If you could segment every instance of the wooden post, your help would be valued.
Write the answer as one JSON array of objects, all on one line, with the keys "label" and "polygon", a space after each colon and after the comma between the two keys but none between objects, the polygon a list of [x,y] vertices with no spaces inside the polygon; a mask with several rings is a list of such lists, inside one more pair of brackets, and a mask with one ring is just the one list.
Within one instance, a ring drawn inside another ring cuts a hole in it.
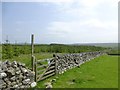
[{"label": "wooden post", "polygon": [[53,55],[55,62],[55,74],[57,74],[57,62],[56,55],[54,53]]},{"label": "wooden post", "polygon": [[55,74],[57,74],[57,65],[56,58],[54,58],[55,60]]},{"label": "wooden post", "polygon": [[35,59],[35,82],[37,82],[37,61],[35,57],[34,61]]},{"label": "wooden post", "polygon": [[34,35],[32,33],[31,38],[31,61],[32,71],[34,71],[34,55],[33,57],[34,51]]}]

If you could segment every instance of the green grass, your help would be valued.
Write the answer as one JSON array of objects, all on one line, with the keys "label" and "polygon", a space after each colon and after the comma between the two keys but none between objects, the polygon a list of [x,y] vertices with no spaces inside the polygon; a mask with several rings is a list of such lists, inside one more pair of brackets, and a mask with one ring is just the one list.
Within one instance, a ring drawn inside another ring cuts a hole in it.
[{"label": "green grass", "polygon": [[109,52],[107,53],[110,54],[120,54],[120,50],[116,50],[114,49]]},{"label": "green grass", "polygon": [[2,45],[0,45],[0,54],[2,51]]},{"label": "green grass", "polygon": [[[11,59],[2,59],[3,61],[7,60],[12,61],[17,61],[23,63],[25,63],[27,67],[31,68],[31,54],[21,54],[23,55],[19,55],[18,57],[15,56]],[[53,58],[53,53],[35,53],[34,55],[37,60],[39,60],[42,59],[40,60],[48,58]],[[63,53],[57,53],[60,54],[65,54]]]},{"label": "green grass", "polygon": [[0,60],[2,60],[2,45],[0,43]]},{"label": "green grass", "polygon": [[45,88],[44,83],[49,81],[54,78],[59,77],[55,80],[57,81],[53,84],[53,88],[117,88],[118,86],[118,56],[113,56],[103,55],[105,56],[101,56],[89,62],[87,62],[84,64],[80,66],[80,68],[77,67],[73,69],[69,70],[63,74],[54,76],[50,78],[45,80],[38,83],[37,88]]},{"label": "green grass", "polygon": [[[17,62],[25,63],[27,67],[31,68],[31,54],[25,54],[21,55],[17,57],[15,57],[11,59],[7,59],[7,60],[12,61],[19,61]],[[34,54],[37,60],[42,59],[48,58],[52,58],[53,57],[53,53],[38,53]],[[6,59],[3,59],[4,62]]]},{"label": "green grass", "polygon": [[[80,68],[77,68],[79,67],[73,69],[69,70],[63,74],[54,76],[43,81],[39,82],[38,83],[37,87],[40,88],[44,88],[44,83],[49,81],[53,78],[54,78],[58,77],[56,83],[53,84],[53,88],[113,88],[118,87],[118,56],[114,56],[104,55],[105,56],[101,56],[89,62],[87,62],[84,64],[80,66]],[[15,57],[12,59],[7,59],[11,61],[17,60],[15,61],[21,62],[26,64],[26,66],[31,67],[31,55],[29,54],[25,55],[20,55],[19,57]],[[54,53],[39,53],[35,54],[35,55],[37,59],[52,58],[53,54]],[[74,83],[73,81],[74,79]]]}]

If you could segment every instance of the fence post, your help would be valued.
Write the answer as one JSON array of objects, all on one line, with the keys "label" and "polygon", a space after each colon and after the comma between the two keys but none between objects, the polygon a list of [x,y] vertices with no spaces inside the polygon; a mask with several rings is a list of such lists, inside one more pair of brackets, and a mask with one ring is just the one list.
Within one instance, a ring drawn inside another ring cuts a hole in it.
[{"label": "fence post", "polygon": [[34,71],[34,55],[33,57],[34,51],[34,35],[32,33],[31,38],[31,61],[32,71]]},{"label": "fence post", "polygon": [[57,74],[57,62],[56,55],[54,53],[53,55],[55,62],[55,74]]},{"label": "fence post", "polygon": [[37,61],[35,57],[35,82],[37,82]]}]

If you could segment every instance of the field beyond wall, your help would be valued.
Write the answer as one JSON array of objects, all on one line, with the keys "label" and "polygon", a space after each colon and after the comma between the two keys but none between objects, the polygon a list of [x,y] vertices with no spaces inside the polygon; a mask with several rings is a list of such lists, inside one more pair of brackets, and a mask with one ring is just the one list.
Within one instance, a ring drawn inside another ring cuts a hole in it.
[{"label": "field beyond wall", "polygon": [[[118,57],[120,56],[105,55],[94,59],[89,62],[84,63],[84,64],[79,67],[74,68],[62,74],[54,76],[43,81],[39,82],[38,81],[37,88],[45,88],[44,84],[54,78],[56,79],[56,81],[53,85],[53,88],[118,88]],[[38,61],[38,59],[41,59],[48,58],[52,58],[54,53],[60,54],[71,53],[76,53],[87,52],[91,51],[92,52],[100,50],[105,50],[109,48],[96,47],[92,46],[70,46],[52,45],[47,45],[49,46],[44,45],[38,46],[40,45],[36,46],[35,47],[35,51],[34,55]],[[30,46],[25,45],[21,46],[17,45],[16,46],[8,45],[7,46],[3,46],[1,50],[2,50],[2,56],[5,57],[1,59],[4,61],[6,60],[6,59],[10,61],[14,61],[25,63],[27,67],[31,68],[31,50]],[[116,52],[117,51],[113,52],[116,53]],[[9,58],[10,57],[12,58]]]},{"label": "field beyond wall", "polygon": [[118,56],[113,56],[103,55],[105,56],[101,56],[89,62],[87,62],[79,67],[77,67],[73,69],[69,70],[66,72],[60,75],[54,76],[50,78],[45,80],[46,81],[39,82],[37,86],[38,88],[42,88],[45,87],[44,84],[45,82],[49,82],[52,79],[57,77],[56,81],[53,85],[53,88],[118,88]]}]

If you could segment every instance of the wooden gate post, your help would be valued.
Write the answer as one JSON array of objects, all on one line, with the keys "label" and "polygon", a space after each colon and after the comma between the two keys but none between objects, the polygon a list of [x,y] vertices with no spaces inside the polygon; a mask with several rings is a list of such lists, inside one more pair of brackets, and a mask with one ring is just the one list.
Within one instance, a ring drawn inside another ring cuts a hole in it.
[{"label": "wooden gate post", "polygon": [[32,71],[34,71],[34,55],[33,57],[34,51],[34,35],[32,33],[31,38],[31,61]]},{"label": "wooden gate post", "polygon": [[56,60],[58,59],[54,58],[55,60],[55,74],[59,73],[57,71],[57,64]]},{"label": "wooden gate post", "polygon": [[56,55],[54,53],[53,55],[55,62],[55,74],[59,73],[57,71],[57,62]]},{"label": "wooden gate post", "polygon": [[37,61],[35,57],[35,82],[37,82]]}]

